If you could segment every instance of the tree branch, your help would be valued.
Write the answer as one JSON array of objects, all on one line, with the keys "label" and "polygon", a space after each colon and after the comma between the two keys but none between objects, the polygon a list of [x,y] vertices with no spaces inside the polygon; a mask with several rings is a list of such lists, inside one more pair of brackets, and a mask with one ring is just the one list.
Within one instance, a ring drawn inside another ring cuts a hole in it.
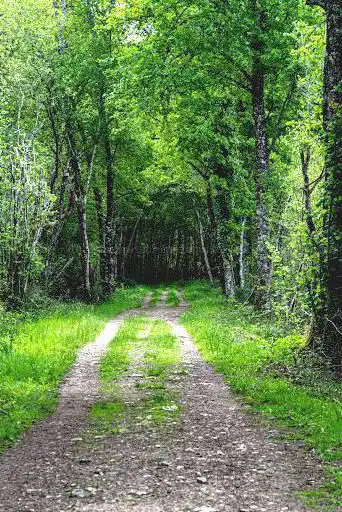
[{"label": "tree branch", "polygon": [[342,335],[342,332],[336,325],[332,320],[327,317],[325,317],[325,320],[332,324],[333,326],[340,335]]},{"label": "tree branch", "polygon": [[208,177],[208,172],[196,165],[192,162],[190,161],[186,162],[206,181],[208,180],[209,176]]},{"label": "tree branch", "polygon": [[321,180],[325,177],[325,167],[323,167],[323,169],[320,175],[314,181],[309,184],[310,189],[310,193],[314,192],[313,191]]}]

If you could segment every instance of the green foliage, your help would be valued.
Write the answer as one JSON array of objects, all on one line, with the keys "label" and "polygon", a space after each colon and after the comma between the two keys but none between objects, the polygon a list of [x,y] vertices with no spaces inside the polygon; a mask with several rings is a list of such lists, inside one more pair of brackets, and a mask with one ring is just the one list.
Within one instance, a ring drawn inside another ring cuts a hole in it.
[{"label": "green foliage", "polygon": [[52,157],[48,147],[49,142],[46,136],[45,102],[48,96],[46,86],[51,76],[51,56],[54,49],[57,29],[52,3],[45,0],[26,0],[20,3],[4,0],[1,5],[0,22],[0,164],[1,171],[0,190],[0,245],[1,249],[0,282],[0,295],[6,295],[7,302],[16,304],[26,293],[31,284],[39,277],[43,268],[42,253],[40,243],[43,231],[52,220],[54,197],[49,188],[50,168],[52,164]]}]

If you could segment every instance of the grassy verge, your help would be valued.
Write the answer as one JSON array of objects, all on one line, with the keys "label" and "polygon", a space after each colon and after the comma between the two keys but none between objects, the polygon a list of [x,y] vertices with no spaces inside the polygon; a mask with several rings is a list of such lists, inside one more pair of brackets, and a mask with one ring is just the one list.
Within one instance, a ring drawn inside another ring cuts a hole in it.
[{"label": "grassy verge", "polygon": [[177,289],[176,287],[172,287],[168,289],[167,304],[172,307],[178,307],[180,303],[180,300],[177,294]]},{"label": "grassy verge", "polygon": [[304,337],[298,334],[280,337],[275,326],[260,321],[251,308],[231,302],[227,302],[220,292],[210,288],[204,283],[191,283],[185,287],[185,297],[192,307],[184,316],[182,321],[195,340],[206,360],[216,366],[218,370],[226,376],[231,386],[245,397],[247,403],[270,419],[287,428],[288,436],[305,441],[312,448],[328,463],[327,470],[328,477],[325,487],[304,496],[311,506],[316,506],[321,510],[333,510],[342,505],[342,472],[337,466],[342,454],[342,386],[331,379],[320,367],[314,356],[303,355]]},{"label": "grassy verge", "polygon": [[[103,391],[106,397],[93,407],[90,416],[97,434],[115,434],[128,429],[145,428],[146,426],[167,424],[177,420],[180,410],[177,398],[167,387],[167,381],[171,374],[181,373],[180,362],[179,344],[176,338],[171,334],[169,325],[163,321],[155,321],[139,316],[127,320],[111,344],[109,349],[101,364],[101,376]],[[129,389],[133,384],[133,390]]]},{"label": "grassy verge", "polygon": [[156,305],[159,301],[164,288],[162,285],[155,285],[154,287],[153,285],[150,302],[150,306]]},{"label": "grassy verge", "polygon": [[31,426],[33,422],[51,413],[56,406],[58,385],[65,374],[75,360],[78,349],[83,345],[93,340],[109,319],[122,311],[139,306],[147,290],[142,287],[125,290],[118,290],[112,299],[102,305],[90,306],[76,303],[60,306],[57,312],[51,312],[37,320],[27,321],[20,325],[17,333],[12,341],[0,344],[0,452],[4,451],[8,446],[14,442],[23,431]]}]

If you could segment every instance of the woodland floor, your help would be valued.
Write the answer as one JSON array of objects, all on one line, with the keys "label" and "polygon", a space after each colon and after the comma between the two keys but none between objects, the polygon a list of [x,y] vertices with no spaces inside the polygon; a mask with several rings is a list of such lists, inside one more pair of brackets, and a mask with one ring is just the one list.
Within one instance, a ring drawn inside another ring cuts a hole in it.
[{"label": "woodland floor", "polygon": [[[122,314],[108,324],[96,341],[81,350],[78,360],[61,387],[59,408],[53,416],[38,423],[12,448],[0,460],[0,511],[88,511],[193,512],[238,511],[297,512],[307,510],[295,497],[296,492],[320,483],[323,475],[320,461],[298,444],[277,441],[277,431],[262,424],[260,418],[246,412],[243,403],[229,390],[222,377],[203,361],[188,334],[177,320],[187,307],[182,301],[178,307],[168,306],[165,293],[153,308],[146,302],[143,309]],[[125,321],[143,315],[136,334],[137,342],[129,354],[129,364],[110,390],[100,385],[99,364],[110,342]],[[178,352],[175,361],[167,362],[167,372],[162,368],[154,374],[146,361],[146,354],[162,360],[162,351],[159,355],[149,353],[149,338],[154,325],[160,326],[168,324]],[[97,417],[88,411],[104,402],[116,417],[101,428]],[[165,393],[157,396],[156,390]]]}]

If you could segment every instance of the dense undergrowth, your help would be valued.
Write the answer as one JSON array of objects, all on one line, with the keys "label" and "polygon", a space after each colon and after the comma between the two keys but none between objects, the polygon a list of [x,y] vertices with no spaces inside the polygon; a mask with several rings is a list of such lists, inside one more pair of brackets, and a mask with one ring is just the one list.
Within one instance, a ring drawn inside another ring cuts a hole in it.
[{"label": "dense undergrowth", "polygon": [[261,319],[251,307],[227,301],[218,290],[209,287],[206,283],[195,282],[185,286],[185,298],[191,305],[190,310],[183,316],[183,323],[193,337],[205,358],[224,374],[234,390],[242,394],[250,405],[271,420],[291,429],[286,429],[285,435],[294,439],[304,441],[329,464],[328,472],[330,477],[325,487],[306,496],[311,505],[318,506],[322,510],[334,510],[336,506],[342,504],[342,474],[338,467],[338,462],[342,457],[342,386],[333,380],[323,362],[305,348],[305,337],[297,332],[283,336],[283,328]]},{"label": "dense undergrowth", "polygon": [[[45,312],[31,314],[23,321],[19,322],[19,315],[6,316],[0,335],[0,453],[18,438],[18,436],[36,420],[52,412],[57,403],[57,391],[59,383],[74,361],[79,347],[93,340],[103,327],[106,321],[122,311],[139,306],[146,292],[146,287],[118,290],[112,299],[101,305],[91,306],[79,303],[59,304],[57,310]],[[19,323],[13,331],[13,320]]]}]

